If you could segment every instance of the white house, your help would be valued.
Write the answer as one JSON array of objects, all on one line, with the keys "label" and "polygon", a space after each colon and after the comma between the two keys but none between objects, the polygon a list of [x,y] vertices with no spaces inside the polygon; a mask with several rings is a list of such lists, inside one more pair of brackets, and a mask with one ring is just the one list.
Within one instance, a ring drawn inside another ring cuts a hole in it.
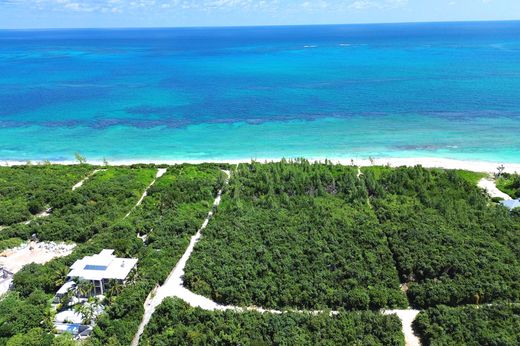
[{"label": "white house", "polygon": [[105,249],[98,254],[91,256],[87,256],[82,259],[76,261],[70,268],[71,270],[67,277],[71,280],[76,277],[80,280],[91,281],[95,289],[95,295],[103,295],[107,288],[107,284],[112,280],[115,280],[121,284],[125,282],[129,274],[136,266],[138,260],[133,258],[118,258],[113,254],[115,250],[109,250]]},{"label": "white house", "polygon": [[[104,295],[109,286],[114,280],[120,284],[124,284],[130,273],[136,266],[138,260],[133,258],[118,258],[113,254],[115,250],[109,250],[105,249],[98,254],[87,256],[75,262],[70,268],[71,270],[67,276],[68,280],[57,292],[54,299],[54,304],[59,304],[64,296],[75,291],[79,284],[84,281],[88,281],[92,283],[94,291],[87,295]],[[58,333],[69,332],[77,338],[87,337],[92,331],[95,319],[104,309],[103,305],[88,301],[83,297],[76,296],[72,298],[72,305],[78,304],[91,304],[93,317],[89,322],[84,321],[85,316],[81,312],[79,313],[70,307],[70,302],[65,306],[65,310],[60,310],[56,315],[54,321],[54,325]],[[82,323],[91,323],[86,326]]]}]

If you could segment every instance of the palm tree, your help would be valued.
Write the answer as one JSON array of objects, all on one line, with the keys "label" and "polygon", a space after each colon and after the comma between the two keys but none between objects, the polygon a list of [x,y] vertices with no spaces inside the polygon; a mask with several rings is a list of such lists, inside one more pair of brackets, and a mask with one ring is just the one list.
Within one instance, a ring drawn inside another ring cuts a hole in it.
[{"label": "palm tree", "polygon": [[46,307],[44,315],[44,319],[41,322],[42,327],[48,330],[52,330],[54,327],[54,323],[55,312],[53,309],[47,308]]},{"label": "palm tree", "polygon": [[91,281],[89,281],[81,280],[78,284],[76,289],[80,297],[87,297],[91,295],[95,288]]},{"label": "palm tree", "polygon": [[54,273],[56,285],[60,286],[60,287],[67,282],[67,276],[69,272],[69,268],[65,266],[61,266],[57,269],[56,269]]},{"label": "palm tree", "polygon": [[74,311],[82,316],[82,324],[87,325],[91,324],[91,323],[96,316],[96,313],[100,305],[99,299],[96,297],[90,297],[88,301],[89,302],[87,302],[83,304],[78,304],[74,306]]},{"label": "palm tree", "polygon": [[91,323],[94,316],[94,308],[91,304],[87,303],[83,304],[78,304],[74,306],[74,311],[82,316],[82,323],[86,325],[88,325]]},{"label": "palm tree", "polygon": [[60,300],[60,303],[63,309],[66,309],[71,301],[75,294],[75,292],[71,289],[69,289],[63,296]]},{"label": "palm tree", "polygon": [[110,278],[108,285],[107,296],[110,302],[112,303],[116,296],[120,294],[122,291],[123,287],[117,280],[111,279]]}]

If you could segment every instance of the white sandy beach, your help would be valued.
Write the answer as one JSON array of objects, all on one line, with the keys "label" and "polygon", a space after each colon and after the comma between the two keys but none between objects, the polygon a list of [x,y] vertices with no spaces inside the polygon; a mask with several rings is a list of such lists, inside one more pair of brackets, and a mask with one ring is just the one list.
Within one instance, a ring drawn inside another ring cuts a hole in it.
[{"label": "white sandy beach", "polygon": [[[388,165],[392,167],[421,165],[427,168],[461,169],[471,171],[493,173],[497,171],[497,167],[504,165],[504,172],[509,173],[520,172],[520,152],[519,154],[519,163],[511,163],[468,160],[459,160],[440,158],[418,157],[420,158],[374,158],[373,161],[366,159],[334,158],[306,158],[312,162],[322,162],[327,159],[332,162],[347,165],[353,165],[361,167],[365,167],[373,165]],[[222,163],[235,164],[251,162],[252,158],[234,159],[219,159],[219,158],[204,160],[176,160],[152,159],[117,160],[109,161],[109,165],[117,165],[126,166],[134,164],[161,164],[172,165],[186,163],[198,164],[205,163]],[[0,161],[2,165],[7,166],[24,165],[27,161]],[[255,158],[254,160],[258,162],[276,162],[281,160],[281,158]],[[53,161],[52,164],[61,164],[66,165],[77,164],[77,162],[72,160],[66,161]],[[102,166],[103,162],[99,160],[88,161],[89,164]],[[37,160],[32,163],[36,164]]]}]

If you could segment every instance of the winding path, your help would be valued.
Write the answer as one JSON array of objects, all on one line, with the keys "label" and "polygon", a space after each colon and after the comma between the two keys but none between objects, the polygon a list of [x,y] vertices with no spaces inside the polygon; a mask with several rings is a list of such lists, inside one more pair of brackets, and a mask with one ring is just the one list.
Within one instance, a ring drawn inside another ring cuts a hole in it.
[{"label": "winding path", "polygon": [[402,325],[402,330],[405,337],[405,346],[420,346],[421,344],[420,339],[415,335],[413,331],[412,324],[415,319],[420,311],[418,310],[409,309],[407,310],[384,310],[381,312],[385,315],[389,315],[394,314],[398,316],[401,321]]},{"label": "winding path", "polygon": [[147,187],[143,193],[141,197],[131,210],[125,215],[124,219],[125,219],[130,216],[134,209],[138,207],[142,203],[144,199],[147,195],[149,189],[154,185],[156,181],[166,173],[167,169],[165,168],[159,168],[154,179]]},{"label": "winding path", "polygon": [[[241,307],[230,305],[222,305],[206,297],[194,293],[184,287],[183,277],[186,264],[192,253],[197,242],[201,239],[203,230],[207,227],[215,209],[220,204],[222,196],[222,188],[218,193],[213,204],[213,208],[208,214],[201,227],[198,231],[191,239],[187,249],[162,286],[157,286],[148,296],[144,304],[144,313],[143,318],[132,341],[131,346],[138,346],[140,338],[157,307],[168,297],[177,297],[193,307],[198,307],[204,310],[214,311],[219,310],[232,310],[238,313],[249,311],[278,314],[289,312],[305,313],[315,315],[325,312],[322,310],[284,310],[266,309],[259,307]],[[420,341],[414,334],[412,328],[412,323],[419,311],[417,310],[388,310],[381,312],[386,315],[395,314],[401,319],[403,326],[403,332],[405,336],[405,342],[407,346],[420,346]],[[227,176],[225,184],[228,184],[230,176],[230,171],[224,171]],[[339,314],[339,311],[330,311],[330,316]]]},{"label": "winding path", "polygon": [[[199,306],[203,308],[207,307],[211,310],[222,309],[226,309],[216,303],[204,297],[197,295],[183,287],[183,281],[184,269],[189,258],[196,244],[200,239],[202,235],[202,231],[206,228],[213,215],[214,211],[221,201],[223,191],[223,187],[218,192],[213,204],[212,208],[209,212],[201,227],[191,239],[189,244],[185,252],[165,281],[162,286],[157,287],[150,293],[145,302],[144,307],[145,311],[137,332],[131,344],[133,346],[137,346],[144,329],[149,322],[154,312],[166,297],[178,297],[183,300],[194,306]],[[223,171],[227,176],[225,183],[227,186],[230,176],[230,171]]]},{"label": "winding path", "polygon": [[72,187],[72,191],[74,191],[79,188],[90,178],[97,173],[102,171],[106,171],[106,169],[96,169],[88,175],[82,180],[76,184]]},{"label": "winding path", "polygon": [[488,178],[484,178],[479,181],[478,186],[479,187],[484,190],[493,198],[500,198],[504,200],[509,200],[513,199],[510,196],[503,192],[498,189],[494,180]]},{"label": "winding path", "polygon": [[[24,222],[22,222],[22,224],[27,225],[31,224],[35,219],[47,217],[52,213],[52,207],[49,207],[44,211],[37,214],[31,219]],[[95,174],[101,171],[105,171],[105,169],[97,169],[95,170],[89,174],[83,179],[77,183],[72,187],[72,191],[74,191],[80,187],[91,177]],[[2,229],[0,226],[0,230]]]}]

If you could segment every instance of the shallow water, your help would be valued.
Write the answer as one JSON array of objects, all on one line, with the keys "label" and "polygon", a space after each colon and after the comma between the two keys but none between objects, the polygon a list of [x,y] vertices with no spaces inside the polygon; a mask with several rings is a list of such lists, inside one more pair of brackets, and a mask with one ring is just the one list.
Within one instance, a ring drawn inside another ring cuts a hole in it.
[{"label": "shallow water", "polygon": [[296,156],[345,158],[388,157],[433,157],[510,162],[520,161],[520,22],[408,24],[339,26],[110,30],[0,31],[0,160],[70,160],[77,151],[91,159],[170,159],[185,160],[292,157]]}]

